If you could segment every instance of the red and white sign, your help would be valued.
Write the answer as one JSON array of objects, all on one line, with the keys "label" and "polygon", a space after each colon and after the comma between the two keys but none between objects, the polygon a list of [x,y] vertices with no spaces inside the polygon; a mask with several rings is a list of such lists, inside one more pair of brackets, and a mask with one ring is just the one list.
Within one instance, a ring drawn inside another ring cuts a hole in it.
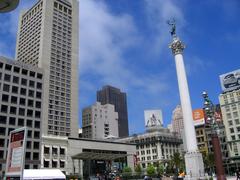
[{"label": "red and white sign", "polygon": [[203,125],[205,122],[204,116],[204,112],[203,109],[195,109],[194,111],[193,109],[192,115],[193,113],[193,118],[194,126],[196,126]]},{"label": "red and white sign", "polygon": [[26,135],[27,131],[25,127],[24,128],[20,128],[12,131],[10,132],[9,141],[8,151],[6,169],[6,177],[22,177],[22,173],[24,168],[25,147],[26,141]]}]

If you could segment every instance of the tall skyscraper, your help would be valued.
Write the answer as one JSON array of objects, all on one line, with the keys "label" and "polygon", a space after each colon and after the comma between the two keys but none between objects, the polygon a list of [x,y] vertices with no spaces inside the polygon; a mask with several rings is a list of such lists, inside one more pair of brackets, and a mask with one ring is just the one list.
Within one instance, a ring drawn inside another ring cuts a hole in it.
[{"label": "tall skyscraper", "polygon": [[126,93],[120,91],[120,89],[110,86],[104,86],[102,89],[102,90],[97,91],[97,100],[99,103],[100,101],[102,105],[109,104],[113,104],[115,107],[115,111],[118,112],[118,125],[119,137],[126,137],[129,135],[128,122],[127,100]]},{"label": "tall skyscraper", "polygon": [[172,126],[173,132],[177,132],[180,136],[184,128],[183,120],[183,116],[181,106],[179,105],[178,104],[174,110],[173,109],[172,118]]},{"label": "tall skyscraper", "polygon": [[27,64],[43,68],[45,73],[44,80],[45,92],[44,90],[43,115],[43,135],[71,136],[78,137],[78,57],[79,41],[78,37],[79,17],[79,9],[77,0],[40,0],[30,9],[20,15],[16,51],[16,59]]}]

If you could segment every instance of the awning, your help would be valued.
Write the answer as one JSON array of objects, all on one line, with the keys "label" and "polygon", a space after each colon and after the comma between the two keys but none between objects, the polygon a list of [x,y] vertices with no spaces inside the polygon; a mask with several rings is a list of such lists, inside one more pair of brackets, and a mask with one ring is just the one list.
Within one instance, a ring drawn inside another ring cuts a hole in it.
[{"label": "awning", "polygon": [[77,154],[73,156],[72,155],[72,159],[90,160],[114,160],[120,158],[126,157],[131,155],[133,154],[121,154],[109,153],[105,153],[89,152],[83,152],[78,154]]},{"label": "awning", "polygon": [[66,178],[64,174],[58,169],[24,169],[23,178],[25,180],[44,179],[42,180],[46,179],[64,179]]}]

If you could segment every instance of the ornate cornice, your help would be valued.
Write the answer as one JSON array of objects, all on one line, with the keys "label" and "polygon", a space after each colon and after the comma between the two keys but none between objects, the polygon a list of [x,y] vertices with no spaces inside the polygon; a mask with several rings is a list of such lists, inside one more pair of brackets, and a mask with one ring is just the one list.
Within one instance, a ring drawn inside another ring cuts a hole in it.
[{"label": "ornate cornice", "polygon": [[173,40],[173,42],[169,45],[169,49],[170,47],[172,49],[172,53],[175,55],[180,54],[182,54],[185,47],[185,45],[181,42],[179,38],[175,37]]}]

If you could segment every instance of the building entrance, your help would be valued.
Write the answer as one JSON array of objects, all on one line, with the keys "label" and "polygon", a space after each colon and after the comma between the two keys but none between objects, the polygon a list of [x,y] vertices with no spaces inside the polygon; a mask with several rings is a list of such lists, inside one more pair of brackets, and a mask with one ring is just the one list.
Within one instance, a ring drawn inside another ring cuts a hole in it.
[{"label": "building entrance", "polygon": [[82,173],[83,177],[87,179],[90,177],[94,177],[97,175],[105,176],[111,174],[122,172],[123,167],[127,166],[127,156],[128,156],[127,152],[123,151],[111,151],[105,150],[87,149],[83,149],[83,152],[78,154],[71,158],[75,159],[82,160]]}]

